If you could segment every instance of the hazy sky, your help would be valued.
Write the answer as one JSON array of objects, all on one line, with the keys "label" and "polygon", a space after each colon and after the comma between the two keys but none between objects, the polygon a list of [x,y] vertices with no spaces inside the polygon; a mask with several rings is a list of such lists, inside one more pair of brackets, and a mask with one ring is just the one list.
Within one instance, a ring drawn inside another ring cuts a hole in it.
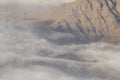
[{"label": "hazy sky", "polygon": [[13,4],[26,5],[31,5],[29,6],[33,5],[31,6],[36,5],[48,5],[53,4],[51,5],[55,4],[54,5],[63,3],[68,2],[75,1],[73,0],[0,0],[0,4],[6,5]]}]

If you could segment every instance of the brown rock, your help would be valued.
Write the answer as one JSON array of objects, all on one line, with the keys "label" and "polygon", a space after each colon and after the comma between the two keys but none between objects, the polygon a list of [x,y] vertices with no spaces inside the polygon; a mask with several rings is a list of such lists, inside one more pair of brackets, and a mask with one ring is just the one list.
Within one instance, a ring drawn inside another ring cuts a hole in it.
[{"label": "brown rock", "polygon": [[71,32],[77,36],[77,38],[81,41],[85,42],[98,41],[98,40],[108,42],[120,42],[120,35],[119,37],[120,29],[120,0],[77,0],[77,1],[69,3],[67,3],[63,5],[64,7],[63,14],[65,14],[60,17],[55,19],[54,23],[51,26],[55,29],[62,29]]}]

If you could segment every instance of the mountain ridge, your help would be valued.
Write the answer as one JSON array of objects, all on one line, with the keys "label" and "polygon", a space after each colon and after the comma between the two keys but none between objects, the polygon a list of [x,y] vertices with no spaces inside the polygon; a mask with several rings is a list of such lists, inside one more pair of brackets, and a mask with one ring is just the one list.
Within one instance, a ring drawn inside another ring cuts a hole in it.
[{"label": "mountain ridge", "polygon": [[[80,41],[84,43],[88,42],[101,41],[117,43],[120,42],[119,34],[120,32],[120,8],[119,3],[120,5],[120,0],[77,0],[74,2],[67,3],[63,5],[64,7],[64,14],[66,15],[59,17],[61,18],[57,18],[52,25],[51,25],[53,29],[55,29],[59,31],[65,31],[72,32]],[[115,34],[116,33],[118,34]]]}]

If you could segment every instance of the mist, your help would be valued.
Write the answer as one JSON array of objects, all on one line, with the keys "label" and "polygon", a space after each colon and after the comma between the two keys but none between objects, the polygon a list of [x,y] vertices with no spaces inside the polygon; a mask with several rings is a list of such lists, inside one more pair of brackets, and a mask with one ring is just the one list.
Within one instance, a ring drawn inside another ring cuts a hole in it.
[{"label": "mist", "polygon": [[119,58],[120,54],[120,45],[111,44],[100,42],[84,44],[78,44],[78,42],[76,38],[71,33],[67,33],[52,31],[47,27],[49,26],[39,25],[34,25],[34,27],[28,27],[26,28],[27,25],[20,25],[19,22],[5,21],[1,21],[0,24],[0,80],[52,80],[119,80],[120,78],[119,76],[120,72],[120,64],[118,63],[120,60]]},{"label": "mist", "polygon": [[0,0],[1,7],[2,6],[7,6],[5,7],[9,6],[13,6],[26,7],[31,7],[29,6],[35,7],[33,6],[43,7],[52,6],[56,6],[61,4],[71,2],[76,0],[50,0],[52,1],[46,0]]}]

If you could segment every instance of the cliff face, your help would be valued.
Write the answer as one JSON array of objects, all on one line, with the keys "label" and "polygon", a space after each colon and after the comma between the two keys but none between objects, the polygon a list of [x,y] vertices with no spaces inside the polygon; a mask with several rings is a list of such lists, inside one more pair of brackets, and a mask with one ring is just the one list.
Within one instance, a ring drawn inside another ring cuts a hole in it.
[{"label": "cliff face", "polygon": [[70,3],[64,4],[64,16],[62,15],[58,20],[58,17],[52,25],[51,24],[52,28],[53,28],[59,31],[72,32],[80,41],[84,43],[94,41],[99,41],[97,40],[108,42],[113,42],[115,43],[120,42],[120,35],[119,37],[120,29],[120,0],[77,0],[77,1]]}]

